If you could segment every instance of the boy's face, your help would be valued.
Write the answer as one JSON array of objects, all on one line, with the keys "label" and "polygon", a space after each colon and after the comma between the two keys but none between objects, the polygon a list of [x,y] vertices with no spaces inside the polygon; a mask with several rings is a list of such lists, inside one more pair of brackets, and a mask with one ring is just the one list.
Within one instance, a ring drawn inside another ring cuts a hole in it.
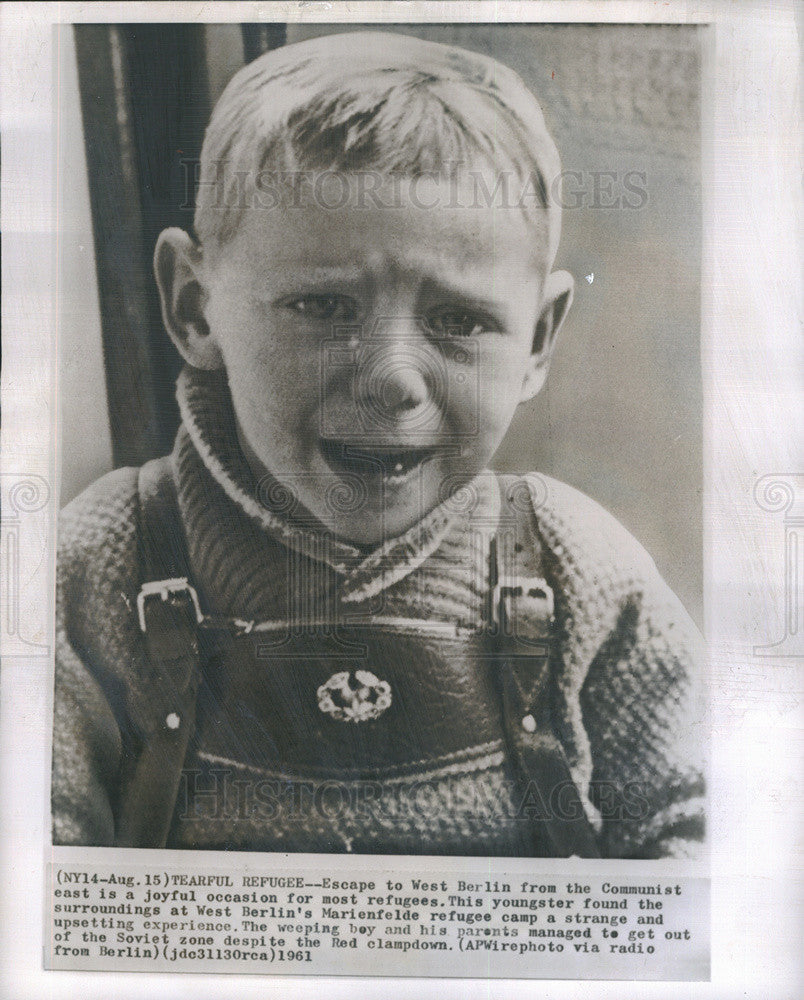
[{"label": "boy's face", "polygon": [[[462,180],[458,197],[445,181],[388,179],[375,193],[358,198],[357,178],[349,177],[350,201],[338,210],[326,207],[342,197],[342,186],[321,187],[322,196],[274,209],[247,208],[233,239],[214,254],[201,257],[195,267],[201,320],[179,345],[187,359],[198,367],[226,367],[242,446],[257,479],[266,474],[293,491],[304,508],[339,537],[366,546],[403,532],[487,465],[499,445],[520,402],[538,392],[545,376],[555,331],[569,302],[572,279],[552,277],[545,292],[547,234],[519,209],[483,205],[475,181]],[[494,190],[494,177],[485,177],[487,190]]]}]

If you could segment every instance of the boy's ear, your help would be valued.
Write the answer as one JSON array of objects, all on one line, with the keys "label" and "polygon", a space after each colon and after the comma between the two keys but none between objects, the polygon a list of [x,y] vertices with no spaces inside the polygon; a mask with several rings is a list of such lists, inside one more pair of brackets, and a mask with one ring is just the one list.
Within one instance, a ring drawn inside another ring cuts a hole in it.
[{"label": "boy's ear", "polygon": [[531,361],[523,383],[521,401],[525,401],[534,397],[541,390],[547,375],[557,335],[571,304],[574,290],[574,279],[567,271],[554,271],[547,276],[543,292],[541,310],[534,333]]},{"label": "boy's ear", "polygon": [[223,367],[222,355],[205,318],[206,291],[201,278],[201,250],[185,230],[173,227],[163,231],[157,241],[154,257],[154,272],[160,296],[162,316],[166,328],[178,350],[188,363],[199,369],[212,370]]}]

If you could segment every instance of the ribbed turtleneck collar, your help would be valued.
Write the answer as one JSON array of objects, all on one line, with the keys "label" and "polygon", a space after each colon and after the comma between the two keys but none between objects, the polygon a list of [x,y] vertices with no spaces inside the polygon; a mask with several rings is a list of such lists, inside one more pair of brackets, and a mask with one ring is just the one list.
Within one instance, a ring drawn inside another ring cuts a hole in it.
[{"label": "ribbed turtleneck collar", "polygon": [[[388,540],[368,553],[322,530],[310,531],[310,525],[295,522],[282,507],[285,495],[279,483],[276,490],[257,490],[249,467],[239,446],[234,415],[226,378],[222,373],[185,368],[177,383],[177,396],[183,425],[174,455],[181,490],[189,466],[198,472],[197,463],[185,455],[188,442],[210,477],[235,510],[267,536],[310,559],[322,562],[341,577],[340,592],[343,602],[366,602],[413,572],[446,543],[453,559],[462,544],[475,549],[478,533],[488,537],[496,531],[500,509],[500,496],[496,478],[491,472],[482,473],[401,535]],[[219,511],[222,522],[233,528],[232,512]],[[204,492],[204,504],[215,504],[217,491]],[[216,517],[216,512],[206,511],[204,517]]]}]

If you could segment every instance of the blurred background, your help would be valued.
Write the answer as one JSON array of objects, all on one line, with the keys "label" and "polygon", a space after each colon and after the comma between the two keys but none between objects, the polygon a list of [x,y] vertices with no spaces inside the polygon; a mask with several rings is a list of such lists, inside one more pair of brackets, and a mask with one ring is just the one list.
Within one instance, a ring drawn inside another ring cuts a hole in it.
[{"label": "blurred background", "polygon": [[[700,624],[702,617],[702,408],[700,370],[700,79],[701,27],[680,25],[587,25],[425,24],[382,27],[491,54],[517,71],[538,97],[562,157],[565,172],[563,234],[557,264],[574,274],[577,296],[560,338],[546,387],[537,399],[521,408],[494,462],[500,471],[538,470],[571,484],[597,500],[623,522],[651,553],[664,576]],[[379,26],[305,24],[215,25],[166,24],[88,25],[60,27],[59,160],[61,504],[65,504],[97,477],[120,465],[135,465],[171,449],[178,420],[173,387],[181,363],[162,326],[151,266],[154,242],[164,226],[192,227],[192,181],[210,111],[233,72],[265,50],[317,35]]]}]

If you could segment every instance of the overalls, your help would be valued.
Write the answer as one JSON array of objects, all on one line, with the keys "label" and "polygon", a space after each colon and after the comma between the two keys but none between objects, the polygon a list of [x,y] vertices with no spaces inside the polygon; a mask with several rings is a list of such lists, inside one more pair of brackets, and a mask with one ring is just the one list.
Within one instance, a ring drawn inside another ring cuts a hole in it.
[{"label": "overalls", "polygon": [[[375,616],[365,621],[251,622],[206,615],[193,583],[170,469],[157,459],[141,468],[139,482],[142,585],[136,606],[151,669],[148,700],[130,708],[140,740],[128,763],[119,806],[116,843],[121,846],[162,847],[175,841],[190,786],[210,798],[209,772],[201,778],[191,766],[194,746],[202,739],[207,760],[247,759],[262,774],[278,773],[288,759],[299,771],[344,777],[337,794],[381,794],[389,785],[373,776],[399,774],[429,759],[459,760],[468,740],[477,743],[502,733],[506,761],[523,801],[529,801],[527,832],[518,854],[541,856],[599,857],[594,834],[551,720],[552,591],[542,578],[518,573],[516,547],[499,531],[489,545],[487,611],[480,626],[471,630],[445,622]],[[256,802],[245,805],[246,780],[236,778],[212,809],[241,811],[232,821],[247,822]],[[260,669],[242,670],[232,666],[250,656]],[[277,790],[266,783],[256,796],[268,807],[267,796]],[[313,797],[321,791],[321,783],[309,785]],[[349,838],[339,849],[352,849]]]}]

